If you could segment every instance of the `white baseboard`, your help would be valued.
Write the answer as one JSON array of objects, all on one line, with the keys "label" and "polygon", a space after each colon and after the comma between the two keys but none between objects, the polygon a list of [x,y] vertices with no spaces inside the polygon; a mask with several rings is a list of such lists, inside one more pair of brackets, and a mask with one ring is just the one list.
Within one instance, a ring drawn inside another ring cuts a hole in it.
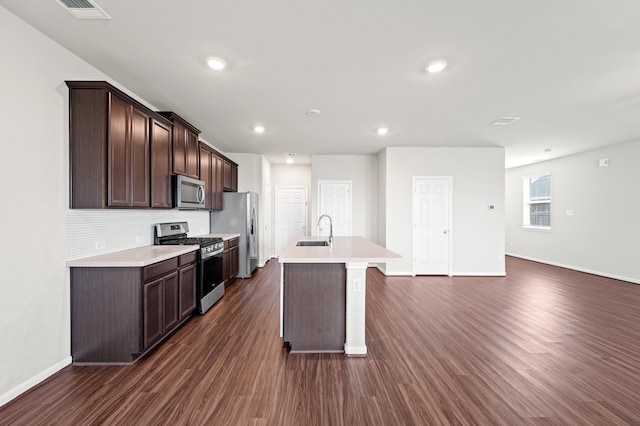
[{"label": "white baseboard", "polygon": [[415,276],[410,272],[393,272],[391,273],[387,271],[380,266],[380,264],[375,265],[375,267],[382,273],[386,276]]},{"label": "white baseboard", "polygon": [[503,277],[507,276],[505,271],[500,271],[502,272],[454,272],[451,276],[455,277],[456,276],[466,276],[493,277],[491,276],[499,277]]},{"label": "white baseboard", "polygon": [[[484,271],[485,272],[455,272],[451,275],[449,275],[453,277],[458,276],[490,276],[503,277],[507,275],[505,271],[492,272],[488,272]],[[402,271],[390,272],[384,270],[380,265],[376,265],[377,269],[386,276],[402,276],[415,277],[416,275],[411,272]]]},{"label": "white baseboard", "polygon": [[19,385],[1,395],[0,396],[0,407],[4,405],[23,393],[35,386],[72,363],[72,359],[70,355],[61,361],[46,369]]},{"label": "white baseboard", "polygon": [[350,346],[346,343],[345,342],[344,349],[345,355],[350,356],[366,356],[367,354],[367,347],[366,345],[362,346]]},{"label": "white baseboard", "polygon": [[506,253],[507,257],[508,256],[519,258],[536,262],[564,268],[600,276],[613,279],[630,282],[636,284],[640,284],[640,279],[636,279],[628,277],[616,275],[574,266],[531,257],[510,253]]}]

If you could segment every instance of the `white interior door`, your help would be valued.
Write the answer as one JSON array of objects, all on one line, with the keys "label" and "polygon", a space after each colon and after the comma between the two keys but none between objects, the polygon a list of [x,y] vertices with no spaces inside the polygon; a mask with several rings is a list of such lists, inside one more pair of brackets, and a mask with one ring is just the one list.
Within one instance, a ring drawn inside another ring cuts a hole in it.
[{"label": "white interior door", "polygon": [[[318,210],[317,215],[318,219],[322,214],[328,214],[332,219],[334,236],[352,236],[352,214],[351,210],[352,202],[352,185],[351,181],[319,181],[318,186]],[[327,219],[323,219],[317,232],[317,236],[328,236],[330,229]]]},{"label": "white interior door", "polygon": [[450,245],[451,229],[450,225],[451,219],[451,177],[414,177],[413,182],[413,273],[417,275],[450,275]]},{"label": "white interior door", "polygon": [[276,234],[277,254],[279,255],[289,244],[294,236],[303,236],[307,234],[307,187],[276,187]]},{"label": "white interior door", "polygon": [[263,213],[264,223],[264,233],[263,237],[264,245],[264,253],[265,261],[269,260],[273,256],[272,241],[271,213],[272,209],[272,193],[270,184],[264,184],[264,195],[263,199],[264,207]]}]

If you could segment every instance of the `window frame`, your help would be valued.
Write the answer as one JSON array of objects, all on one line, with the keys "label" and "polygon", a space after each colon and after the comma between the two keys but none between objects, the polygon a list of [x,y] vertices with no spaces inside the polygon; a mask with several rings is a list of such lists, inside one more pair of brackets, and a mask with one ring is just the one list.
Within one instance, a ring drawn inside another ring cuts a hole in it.
[{"label": "window frame", "polygon": [[[523,210],[522,229],[543,231],[549,232],[552,229],[551,224],[551,212],[552,194],[551,171],[523,177]],[[531,213],[530,206],[534,204],[549,204],[549,225],[534,225],[530,224],[530,217]],[[548,176],[550,180],[549,187],[549,198],[537,197],[532,198],[530,194],[531,180],[543,177]]]}]

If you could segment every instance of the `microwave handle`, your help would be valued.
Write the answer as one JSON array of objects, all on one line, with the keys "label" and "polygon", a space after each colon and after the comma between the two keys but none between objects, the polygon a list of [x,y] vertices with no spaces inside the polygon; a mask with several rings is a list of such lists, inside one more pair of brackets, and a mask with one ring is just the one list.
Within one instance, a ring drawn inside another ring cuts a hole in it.
[{"label": "microwave handle", "polygon": [[198,203],[204,203],[205,195],[204,187],[201,185],[199,185],[197,191],[197,199]]}]

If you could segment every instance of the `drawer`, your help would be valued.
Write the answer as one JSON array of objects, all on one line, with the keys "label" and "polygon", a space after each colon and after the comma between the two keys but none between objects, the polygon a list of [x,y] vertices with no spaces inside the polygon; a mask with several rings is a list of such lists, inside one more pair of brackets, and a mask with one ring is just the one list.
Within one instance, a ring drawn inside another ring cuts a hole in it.
[{"label": "drawer", "polygon": [[162,276],[174,271],[178,269],[178,256],[170,259],[160,262],[144,267],[143,272],[143,281],[146,282],[151,280]]},{"label": "drawer", "polygon": [[237,237],[230,240],[228,240],[229,244],[229,248],[235,247],[239,245],[239,237],[238,239]]},{"label": "drawer", "polygon": [[179,266],[181,267],[195,262],[196,260],[196,255],[197,251],[194,251],[180,256],[179,259]]}]

